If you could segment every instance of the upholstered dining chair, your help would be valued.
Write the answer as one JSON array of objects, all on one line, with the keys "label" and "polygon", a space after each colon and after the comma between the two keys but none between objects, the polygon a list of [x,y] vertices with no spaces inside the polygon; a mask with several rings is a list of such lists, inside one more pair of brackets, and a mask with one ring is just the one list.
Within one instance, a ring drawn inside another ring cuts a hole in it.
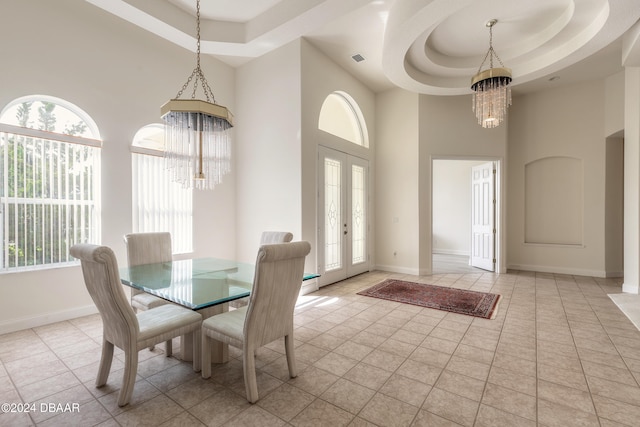
[{"label": "upholstered dining chair", "polygon": [[[260,245],[270,244],[285,243],[291,242],[293,238],[293,234],[289,232],[275,231],[265,231],[261,233]],[[248,301],[248,298],[243,298],[237,299],[229,302],[229,306],[233,308],[239,308],[247,305]]]},{"label": "upholstered dining chair", "polygon": [[296,364],[294,351],[293,324],[294,309],[300,290],[303,278],[305,258],[310,252],[310,242],[300,241],[299,242],[264,245],[260,247],[257,255],[253,285],[248,305],[240,309],[213,316],[203,321],[202,328],[202,378],[211,377],[211,345],[214,340],[242,349],[243,355],[243,368],[247,401],[254,403],[259,399],[255,369],[255,351],[260,347],[284,336],[286,355],[289,373],[292,378],[297,376]]},{"label": "upholstered dining chair", "polygon": [[136,378],[138,361],[138,352],[142,349],[182,335],[191,334],[193,345],[193,368],[197,373],[200,369],[200,351],[201,339],[200,332],[202,317],[199,313],[173,304],[168,304],[136,314],[127,300],[120,279],[117,261],[113,252],[109,247],[89,244],[79,244],[71,247],[70,252],[73,257],[80,259],[85,285],[101,316],[103,325],[103,338],[102,353],[96,380],[96,388],[106,384],[110,371],[115,346],[123,350],[125,363],[122,385],[117,402],[120,407],[128,404],[132,394]]},{"label": "upholstered dining chair", "polygon": [[271,231],[264,231],[261,235],[260,245],[269,244],[286,243],[291,242],[293,238],[293,234],[289,232]]},{"label": "upholstered dining chair", "polygon": [[[127,258],[129,267],[146,264],[155,263],[168,262],[172,261],[172,247],[171,234],[168,232],[145,232],[141,233],[132,233],[124,235],[124,240],[127,250]],[[145,311],[169,303],[168,301],[145,292],[131,288],[131,305],[136,311],[140,310]]]}]

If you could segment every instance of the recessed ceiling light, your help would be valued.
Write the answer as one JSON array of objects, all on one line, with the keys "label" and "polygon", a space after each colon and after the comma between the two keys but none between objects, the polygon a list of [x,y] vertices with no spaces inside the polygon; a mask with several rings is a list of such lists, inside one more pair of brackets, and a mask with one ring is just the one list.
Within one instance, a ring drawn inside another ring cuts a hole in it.
[{"label": "recessed ceiling light", "polygon": [[356,62],[360,62],[365,60],[365,58],[360,54],[354,54],[353,56],[352,54],[352,59]]}]

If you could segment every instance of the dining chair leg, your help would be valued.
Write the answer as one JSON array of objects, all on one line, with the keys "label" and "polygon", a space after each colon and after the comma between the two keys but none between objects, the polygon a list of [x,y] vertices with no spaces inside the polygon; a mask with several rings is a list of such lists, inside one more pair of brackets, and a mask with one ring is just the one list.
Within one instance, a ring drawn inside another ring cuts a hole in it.
[{"label": "dining chair leg", "polygon": [[255,368],[255,362],[254,349],[245,344],[243,351],[243,366],[246,395],[247,399],[250,403],[254,403],[259,399],[258,393],[257,382]]},{"label": "dining chair leg", "polygon": [[193,362],[193,366],[194,372],[200,372],[201,370],[202,353],[201,350],[202,343],[201,336],[201,329],[199,328],[190,334],[192,342]]},{"label": "dining chair leg", "polygon": [[125,351],[125,365],[121,389],[118,398],[118,406],[124,406],[128,404],[132,395],[136,379],[138,362],[138,351],[134,348]]},{"label": "dining chair leg", "polygon": [[190,333],[181,336],[181,346],[180,344],[182,355],[182,361],[193,361],[194,357],[193,352],[193,348],[194,344],[193,339],[193,335]]},{"label": "dining chair leg", "polygon": [[110,342],[103,338],[102,352],[99,367],[98,373],[96,379],[96,387],[100,387],[106,384],[109,374],[112,363],[114,350],[114,344]]},{"label": "dining chair leg", "polygon": [[207,379],[211,377],[211,343],[212,339],[210,338],[202,330],[201,335],[201,374],[202,378]]},{"label": "dining chair leg", "polygon": [[288,368],[290,377],[294,379],[297,375],[297,369],[295,357],[294,342],[293,336],[294,335],[290,334],[285,336],[285,349]]}]

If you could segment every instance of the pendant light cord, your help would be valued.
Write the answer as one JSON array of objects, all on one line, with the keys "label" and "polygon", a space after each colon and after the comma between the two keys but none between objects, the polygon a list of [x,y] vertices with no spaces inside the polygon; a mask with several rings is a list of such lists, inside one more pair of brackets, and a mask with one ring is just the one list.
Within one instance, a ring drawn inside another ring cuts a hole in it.
[{"label": "pendant light cord", "polygon": [[493,65],[493,61],[494,57],[496,58],[502,67],[504,67],[504,65],[499,57],[495,51],[492,44],[493,36],[492,31],[493,27],[497,22],[497,20],[492,20],[488,22],[487,21],[486,25],[489,29],[490,36],[489,41],[489,49],[486,54],[477,72],[478,75],[481,72],[482,68],[489,57],[490,69],[494,68]]},{"label": "pendant light cord", "polygon": [[197,50],[196,48],[197,60],[196,67],[176,96],[178,100],[193,80],[194,84],[191,96],[191,100],[196,98],[196,92],[199,80],[208,103],[215,103],[215,96],[207,81],[201,68],[200,56],[201,48],[200,23],[200,0],[197,0],[196,5],[196,16]]}]

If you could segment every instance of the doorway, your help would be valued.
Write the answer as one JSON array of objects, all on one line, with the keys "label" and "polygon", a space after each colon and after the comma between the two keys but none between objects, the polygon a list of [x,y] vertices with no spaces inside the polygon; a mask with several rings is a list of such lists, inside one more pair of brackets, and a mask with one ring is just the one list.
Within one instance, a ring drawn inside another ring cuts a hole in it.
[{"label": "doorway", "polygon": [[499,186],[500,178],[500,160],[488,158],[441,158],[432,160],[432,273],[464,273],[494,271],[500,273],[500,208],[501,204]]},{"label": "doorway", "polygon": [[367,160],[336,150],[320,146],[318,158],[318,217],[319,269],[320,273],[319,286],[327,285],[369,271],[370,264],[369,247],[369,166]]}]

